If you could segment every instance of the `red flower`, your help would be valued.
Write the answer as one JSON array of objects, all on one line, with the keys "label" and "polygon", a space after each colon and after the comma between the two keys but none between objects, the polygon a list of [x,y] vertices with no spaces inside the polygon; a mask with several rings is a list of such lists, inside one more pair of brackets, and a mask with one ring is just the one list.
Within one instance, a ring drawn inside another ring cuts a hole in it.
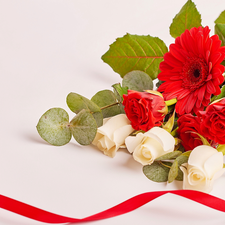
[{"label": "red flower", "polygon": [[206,111],[202,111],[197,114],[202,117],[202,120],[201,129],[204,134],[204,136],[211,140],[219,144],[225,144],[225,99],[223,99],[219,101],[209,105],[206,109]]},{"label": "red flower", "polygon": [[123,95],[124,99],[123,104],[125,107],[124,109],[128,118],[131,122],[132,127],[136,130],[140,130],[147,131],[153,127],[156,126],[160,126],[162,123],[164,118],[167,113],[167,107],[163,98],[163,97],[160,96],[156,94],[152,94],[147,92],[139,92],[131,90],[128,90],[128,94],[127,95]]},{"label": "red flower", "polygon": [[216,34],[209,38],[209,27],[204,28],[200,27],[198,28],[191,28],[190,30],[186,30],[181,36],[175,39],[175,44],[170,44],[170,51],[164,55],[164,60],[160,65],[161,72],[158,76],[158,80],[166,81],[159,86],[158,91],[163,92],[164,99],[168,100],[173,98],[177,98],[176,111],[179,115],[186,113],[197,113],[197,111],[201,110],[210,103],[210,98],[212,94],[217,95],[221,92],[219,85],[223,83],[224,79],[222,75],[224,71],[224,66],[219,64],[223,61],[225,54],[225,47],[220,47],[221,42]]},{"label": "red flower", "polygon": [[182,140],[182,144],[186,151],[191,150],[192,150],[196,147],[203,144],[199,137],[196,133],[202,135],[202,133],[200,127],[200,118],[189,113],[190,114],[185,114],[180,117],[179,118],[177,122],[178,122],[178,131],[177,129],[178,137]]}]

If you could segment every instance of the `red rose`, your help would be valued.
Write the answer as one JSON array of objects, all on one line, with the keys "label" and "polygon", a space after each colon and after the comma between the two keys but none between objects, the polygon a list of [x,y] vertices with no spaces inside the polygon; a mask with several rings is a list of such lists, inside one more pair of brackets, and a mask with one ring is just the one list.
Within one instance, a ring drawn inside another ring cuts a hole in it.
[{"label": "red rose", "polygon": [[186,151],[191,150],[192,150],[196,147],[203,144],[199,137],[196,133],[202,135],[200,127],[200,118],[189,113],[190,114],[185,114],[178,118],[180,119],[177,120],[178,124],[178,131],[177,129],[178,137],[182,140],[182,144]]},{"label": "red rose", "polygon": [[167,107],[163,98],[159,92],[153,91],[151,92],[153,93],[145,92],[139,92],[131,90],[128,90],[128,94],[127,95],[123,95],[124,99],[123,104],[125,107],[124,109],[128,118],[131,122],[132,127],[136,130],[140,130],[147,131],[153,127],[156,126],[160,126],[162,123],[164,118],[167,113]]},{"label": "red rose", "polygon": [[201,129],[204,134],[204,136],[213,141],[219,144],[225,144],[225,99],[222,99],[208,106],[205,111],[203,111],[199,112],[199,115],[202,119]]}]

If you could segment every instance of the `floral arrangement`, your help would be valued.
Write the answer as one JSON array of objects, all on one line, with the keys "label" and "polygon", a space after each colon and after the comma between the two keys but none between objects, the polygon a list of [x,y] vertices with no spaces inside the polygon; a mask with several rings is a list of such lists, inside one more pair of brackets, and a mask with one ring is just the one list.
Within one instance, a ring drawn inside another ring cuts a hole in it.
[{"label": "floral arrangement", "polygon": [[37,125],[38,132],[43,139],[53,145],[59,146],[67,144],[73,136],[80,145],[94,145],[106,155],[113,158],[120,148],[126,148],[135,160],[143,165],[143,173],[151,180],[158,182],[172,182],[176,180],[183,181],[183,188],[208,192],[212,190],[214,180],[221,176],[224,171],[223,156],[225,152],[225,87],[224,83],[225,35],[225,10],[221,13],[215,22],[215,35],[210,36],[210,30],[208,26],[202,27],[201,22],[201,16],[193,2],[188,0],[174,19],[170,27],[170,35],[176,39],[168,48],[160,38],[149,36],[143,36],[127,34],[123,37],[116,40],[102,57],[103,61],[111,66],[113,70],[123,78],[121,83],[112,85],[113,90],[102,90],[95,94],[90,100],[76,93],[69,93],[66,101],[70,110],[76,114],[70,122],[68,114],[63,108],[51,108],[42,115]]}]

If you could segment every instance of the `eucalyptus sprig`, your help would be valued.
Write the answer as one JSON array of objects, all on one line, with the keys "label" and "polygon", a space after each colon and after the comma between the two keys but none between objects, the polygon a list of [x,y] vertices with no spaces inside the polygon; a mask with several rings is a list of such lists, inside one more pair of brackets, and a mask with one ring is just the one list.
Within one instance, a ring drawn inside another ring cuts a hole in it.
[{"label": "eucalyptus sprig", "polygon": [[153,87],[153,83],[150,77],[145,73],[141,71],[133,71],[124,76],[122,84],[116,84],[112,85],[114,92],[110,90],[103,90],[96,93],[90,100],[82,95],[72,92],[67,95],[66,101],[70,110],[76,114],[70,122],[68,114],[63,108],[54,108],[50,109],[41,116],[37,125],[37,130],[39,134],[44,140],[53,145],[60,146],[67,144],[73,136],[78,143],[82,145],[88,145],[92,143],[96,135],[97,129],[98,127],[102,126],[104,118],[111,117],[124,112],[123,99],[123,95],[126,94],[128,89],[132,89],[138,91],[143,91],[146,89],[151,90]]}]

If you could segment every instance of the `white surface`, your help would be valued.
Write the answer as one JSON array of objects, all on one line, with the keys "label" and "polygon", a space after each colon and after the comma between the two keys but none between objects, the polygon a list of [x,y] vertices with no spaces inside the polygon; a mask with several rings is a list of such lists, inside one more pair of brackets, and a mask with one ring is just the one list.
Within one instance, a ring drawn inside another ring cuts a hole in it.
[{"label": "white surface", "polygon": [[[36,130],[36,125],[41,115],[51,107],[61,107],[67,110],[72,118],[72,114],[66,105],[66,96],[71,91],[81,94],[89,98],[99,90],[111,89],[111,85],[121,81],[120,76],[101,60],[101,56],[108,50],[109,46],[117,38],[129,33],[133,34],[158,36],[168,45],[174,41],[169,32],[169,27],[173,18],[185,3],[185,0],[158,1],[148,0],[88,0],[0,0],[0,96],[1,100],[0,135],[0,194],[16,199],[52,212],[71,217],[80,218],[99,212],[115,205],[133,196],[144,192],[160,190],[181,189],[181,183],[161,184],[151,182],[143,175],[141,165],[135,162],[125,150],[119,151],[114,159],[108,158],[92,147],[83,147],[76,144],[74,140],[62,147],[50,146],[41,139]],[[225,214],[174,195],[165,195],[128,214],[114,218],[90,223],[107,225],[128,223],[131,225],[139,223],[176,224],[222,224],[225,220]],[[203,25],[211,28],[213,33],[214,26],[213,22],[225,8],[224,0],[205,1],[201,0],[194,1],[202,15]],[[0,224],[9,225],[44,224],[27,219],[4,210],[0,210]],[[211,194],[225,199],[224,184],[225,186],[225,175],[215,183]]]}]

